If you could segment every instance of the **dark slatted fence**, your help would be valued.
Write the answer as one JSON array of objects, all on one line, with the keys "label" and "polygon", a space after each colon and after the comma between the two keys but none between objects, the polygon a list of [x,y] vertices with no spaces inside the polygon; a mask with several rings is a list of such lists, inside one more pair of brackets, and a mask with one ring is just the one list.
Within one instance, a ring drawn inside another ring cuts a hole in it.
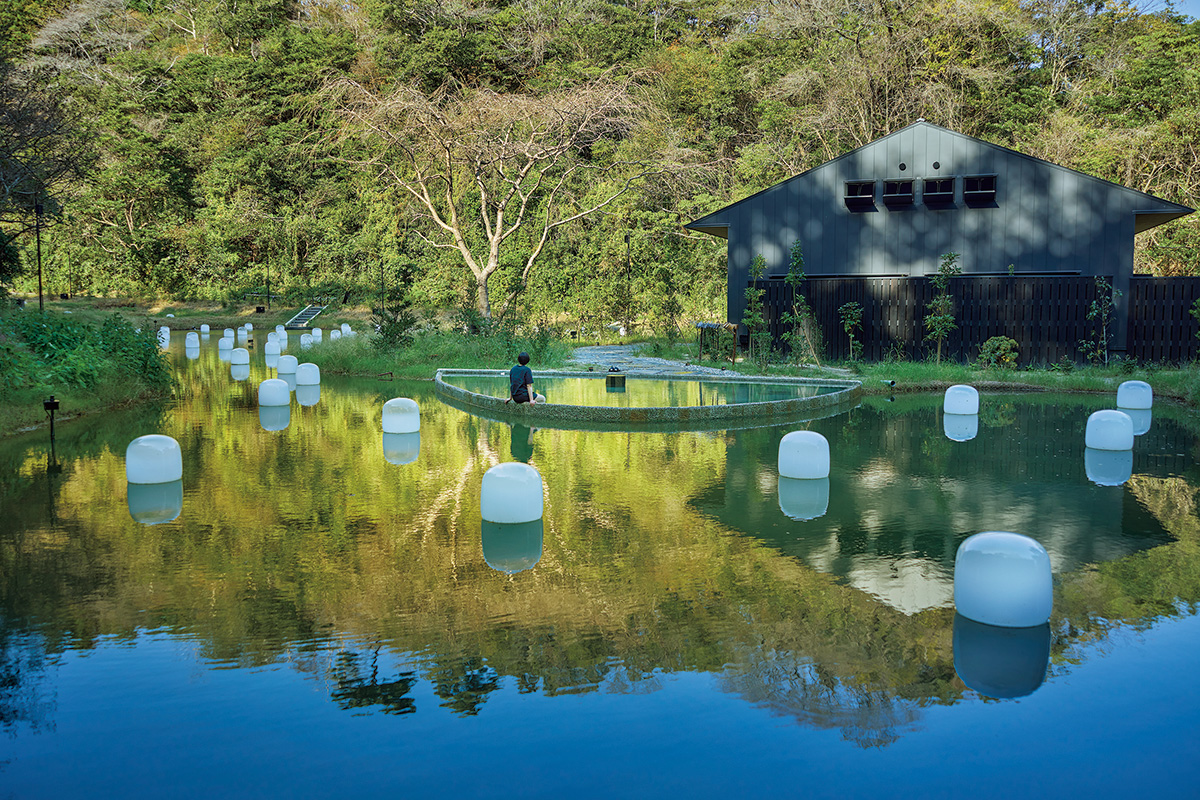
[{"label": "dark slatted fence", "polygon": [[[943,344],[943,357],[963,362],[976,358],[981,345],[992,336],[1006,336],[1018,342],[1020,364],[1057,362],[1064,358],[1079,362],[1084,356],[1079,342],[1095,338],[1096,322],[1086,317],[1097,292],[1093,276],[966,276],[950,280],[950,288],[958,327]],[[865,360],[880,360],[891,354],[917,360],[933,353],[936,343],[925,340],[924,318],[937,290],[928,278],[808,278],[801,289],[823,333],[825,356],[839,360],[849,357],[849,340],[841,326],[839,309],[848,302],[857,302],[863,307],[861,339]],[[1199,323],[1188,313],[1200,294],[1200,278],[1157,278],[1136,275],[1131,281],[1127,355],[1142,361],[1188,362],[1200,355]],[[781,279],[760,280],[768,325],[776,348],[785,353],[783,314],[791,309],[793,292]]]}]

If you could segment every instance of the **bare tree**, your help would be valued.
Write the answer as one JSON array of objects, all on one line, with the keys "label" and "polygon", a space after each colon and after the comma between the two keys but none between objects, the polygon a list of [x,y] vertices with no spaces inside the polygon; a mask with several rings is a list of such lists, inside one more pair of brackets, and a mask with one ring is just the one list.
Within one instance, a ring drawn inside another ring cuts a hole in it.
[{"label": "bare tree", "polygon": [[616,145],[631,133],[648,111],[636,96],[629,82],[602,78],[576,87],[537,96],[473,89],[454,94],[444,89],[430,96],[409,85],[378,93],[354,81],[341,81],[328,89],[343,123],[340,132],[341,155],[403,191],[430,225],[419,234],[429,246],[455,251],[474,278],[477,309],[487,319],[493,315],[488,282],[501,266],[503,253],[518,251],[521,268],[516,286],[496,311],[501,317],[525,285],[553,230],[592,214],[626,193],[634,181],[669,169],[663,161],[623,160],[610,156]]}]

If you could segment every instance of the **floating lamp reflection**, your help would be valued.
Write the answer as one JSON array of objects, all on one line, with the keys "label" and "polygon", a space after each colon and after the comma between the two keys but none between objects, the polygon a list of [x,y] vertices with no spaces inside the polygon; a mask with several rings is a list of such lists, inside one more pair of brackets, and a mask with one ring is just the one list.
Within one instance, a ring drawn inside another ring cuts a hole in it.
[{"label": "floating lamp reflection", "polygon": [[295,370],[297,385],[316,385],[320,383],[320,371],[317,365],[309,362],[298,364]]},{"label": "floating lamp reflection", "polygon": [[298,404],[303,407],[312,407],[318,404],[321,393],[319,384],[312,384],[302,385],[298,384],[295,389],[295,396]]},{"label": "floating lamp reflection", "polygon": [[1003,699],[1027,696],[1037,690],[1044,681],[1050,658],[1051,632],[1048,624],[1022,628],[1000,627],[980,623],[956,613],[953,625],[953,649],[955,670],[965,685],[982,695]]},{"label": "floating lamp reflection", "polygon": [[506,462],[490,468],[483,477],[481,485],[481,516],[486,521],[510,524],[529,522],[539,519],[543,516],[543,500],[542,479],[539,472],[530,465],[518,462]]},{"label": "floating lamp reflection", "polygon": [[231,364],[231,378],[236,381],[244,381],[248,379],[250,375],[250,368],[248,364]]},{"label": "floating lamp reflection", "polygon": [[188,332],[185,337],[185,348],[199,348],[200,344],[200,338],[199,333],[192,331],[194,332]]},{"label": "floating lamp reflection", "polygon": [[153,484],[170,482],[182,479],[182,456],[181,449],[177,441],[171,437],[160,434],[150,434],[135,438],[127,447],[125,455],[126,476],[129,483],[138,484]]},{"label": "floating lamp reflection", "polygon": [[218,354],[219,360],[223,362],[230,362],[231,358],[231,349],[219,349]]},{"label": "floating lamp reflection", "polygon": [[979,418],[977,414],[965,414],[943,413],[943,420],[944,435],[954,441],[964,442],[974,439],[978,435]]},{"label": "floating lamp reflection", "polygon": [[1121,411],[1129,416],[1133,424],[1133,432],[1135,436],[1141,436],[1147,433],[1151,429],[1153,411],[1150,409],[1133,409],[1125,408]]},{"label": "floating lamp reflection", "polygon": [[291,399],[291,392],[286,381],[276,378],[271,378],[261,382],[258,389],[258,405],[263,406],[277,406],[290,405]]},{"label": "floating lamp reflection", "polygon": [[979,393],[974,387],[967,385],[953,385],[947,389],[944,395],[943,411],[949,414],[972,415],[978,414],[979,408]]},{"label": "floating lamp reflection", "polygon": [[231,353],[231,363],[235,365],[248,365],[250,361],[248,349],[242,348],[234,348]]},{"label": "floating lamp reflection", "polygon": [[409,398],[392,398],[385,403],[382,410],[382,428],[384,433],[401,434],[417,432],[420,428],[420,411],[417,403]]},{"label": "floating lamp reflection", "polygon": [[1030,627],[1046,623],[1050,617],[1053,601],[1051,568],[1048,555],[1044,547],[1032,538],[1017,533],[993,531],[974,534],[959,546],[955,559],[954,596],[956,610],[965,617],[988,625],[1017,628]]},{"label": "floating lamp reflection", "polygon": [[1084,455],[1086,477],[1092,482],[1101,486],[1120,486],[1124,484],[1132,477],[1133,461],[1133,450],[1102,450],[1091,448],[1085,448]]},{"label": "floating lamp reflection", "polygon": [[170,522],[178,518],[182,512],[183,496],[182,480],[150,484],[127,483],[127,503],[130,515],[133,520],[144,525],[152,525]]},{"label": "floating lamp reflection", "polygon": [[186,357],[190,360],[195,360],[199,358],[200,352],[200,346],[191,347],[189,346],[185,348],[185,353]]},{"label": "floating lamp reflection", "polygon": [[1124,412],[1112,409],[1106,409],[1092,413],[1087,422],[1085,436],[1085,447],[1094,449],[1118,451],[1123,450],[1131,450],[1134,444],[1133,420]]},{"label": "floating lamp reflection", "polygon": [[1118,388],[1116,406],[1121,409],[1149,410],[1153,405],[1153,389],[1148,383],[1138,380],[1132,380],[1121,383]]},{"label": "floating lamp reflection", "polygon": [[801,479],[812,479],[827,478],[830,471],[830,454],[828,441],[821,434],[811,431],[794,431],[786,434],[780,442],[778,453],[778,472],[783,477]]},{"label": "floating lamp reflection", "polygon": [[415,462],[419,456],[420,446],[420,433],[416,432],[409,433],[382,433],[383,454],[386,462],[396,465],[403,465]]},{"label": "floating lamp reflection", "polygon": [[793,520],[804,521],[819,518],[827,512],[829,499],[829,478],[809,479],[800,479],[780,477],[778,481],[777,495],[780,508],[783,514]]},{"label": "floating lamp reflection", "polygon": [[289,426],[290,422],[291,409],[290,405],[259,405],[260,426],[267,432],[276,432],[284,430]]},{"label": "floating lamp reflection", "polygon": [[322,328],[318,327],[312,328],[312,334],[314,343],[320,343],[323,339],[323,333]]},{"label": "floating lamp reflection", "polygon": [[[281,378],[288,384],[290,391],[295,392],[297,387],[294,371],[290,373],[278,373]],[[281,357],[281,359],[285,357]]]},{"label": "floating lamp reflection", "polygon": [[540,560],[543,549],[544,527],[543,521],[540,517],[532,521],[519,523],[500,523],[483,520],[481,526],[481,538],[484,560],[494,570],[508,574],[514,574],[533,568]]}]

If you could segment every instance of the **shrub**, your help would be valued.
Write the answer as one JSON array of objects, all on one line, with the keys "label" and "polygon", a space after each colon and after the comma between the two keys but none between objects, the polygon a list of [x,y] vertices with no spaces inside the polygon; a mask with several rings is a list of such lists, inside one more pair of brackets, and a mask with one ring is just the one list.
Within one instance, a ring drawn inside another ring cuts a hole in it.
[{"label": "shrub", "polygon": [[1012,369],[1016,367],[1019,348],[1016,341],[1006,336],[994,336],[987,340],[980,348],[976,364],[980,368],[991,368]]}]

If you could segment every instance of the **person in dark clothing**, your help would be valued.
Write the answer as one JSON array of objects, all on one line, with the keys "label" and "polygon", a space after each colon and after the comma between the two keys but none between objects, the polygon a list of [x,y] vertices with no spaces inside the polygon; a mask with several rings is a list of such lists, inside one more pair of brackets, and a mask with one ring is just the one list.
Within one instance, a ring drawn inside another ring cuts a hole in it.
[{"label": "person in dark clothing", "polygon": [[536,393],[533,388],[533,378],[531,369],[527,366],[530,360],[529,354],[522,352],[518,355],[518,364],[510,370],[510,401],[518,403],[545,403],[545,397]]}]

